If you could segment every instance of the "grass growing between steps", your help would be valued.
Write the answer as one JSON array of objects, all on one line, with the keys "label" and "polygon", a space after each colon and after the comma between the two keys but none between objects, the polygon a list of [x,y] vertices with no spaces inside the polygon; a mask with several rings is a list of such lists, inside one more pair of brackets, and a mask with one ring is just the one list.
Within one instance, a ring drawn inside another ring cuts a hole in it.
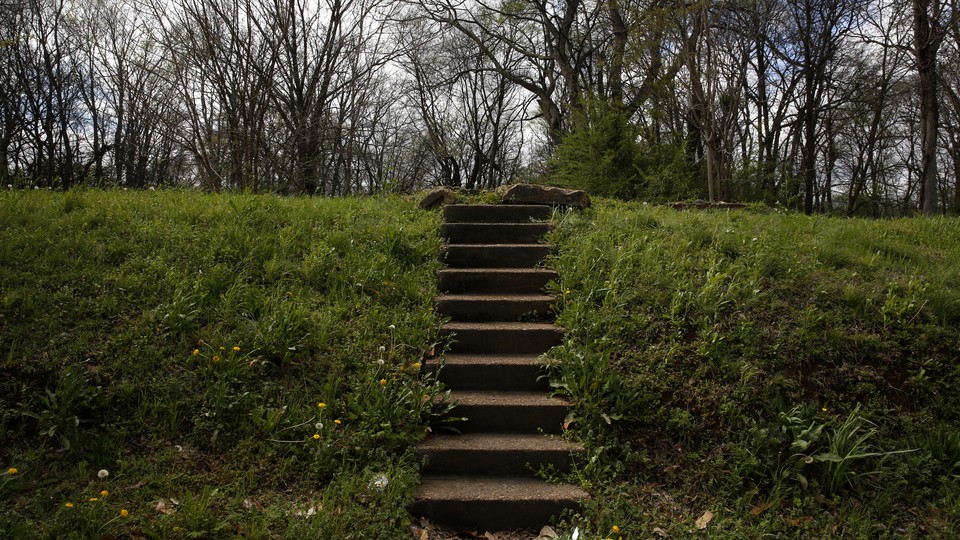
[{"label": "grass growing between steps", "polygon": [[433,385],[414,376],[418,362],[437,334],[439,322],[433,312],[440,215],[416,210],[413,203],[398,198],[318,199],[169,192],[76,191],[67,193],[0,192],[0,411],[0,538],[135,538],[399,538],[409,534],[406,510],[418,477],[411,451],[429,419]]},{"label": "grass growing between steps", "polygon": [[559,250],[550,263],[562,276],[554,292],[564,298],[557,321],[568,330],[565,345],[552,350],[555,389],[576,401],[570,428],[587,445],[588,457],[576,474],[595,496],[582,515],[571,519],[588,538],[708,537],[713,538],[911,538],[960,536],[960,223],[957,219],[850,220],[753,210],[702,212],[602,201],[584,213],[557,214],[551,239]]}]

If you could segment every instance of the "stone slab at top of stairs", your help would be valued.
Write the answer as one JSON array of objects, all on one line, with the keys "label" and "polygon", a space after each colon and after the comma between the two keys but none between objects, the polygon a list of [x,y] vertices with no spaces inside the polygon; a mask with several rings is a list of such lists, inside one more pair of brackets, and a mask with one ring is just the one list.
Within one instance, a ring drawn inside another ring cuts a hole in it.
[{"label": "stone slab at top of stairs", "polygon": [[538,204],[583,209],[590,206],[590,199],[588,194],[581,190],[572,190],[535,184],[516,184],[508,187],[502,198],[505,203]]}]

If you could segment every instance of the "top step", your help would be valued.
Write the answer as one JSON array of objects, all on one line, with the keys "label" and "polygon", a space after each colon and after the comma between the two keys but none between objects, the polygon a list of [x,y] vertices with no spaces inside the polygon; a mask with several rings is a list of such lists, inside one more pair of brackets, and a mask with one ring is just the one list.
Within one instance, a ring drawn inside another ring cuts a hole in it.
[{"label": "top step", "polygon": [[444,218],[447,223],[525,223],[535,220],[544,220],[550,217],[552,210],[550,206],[542,205],[446,205],[444,209]]}]

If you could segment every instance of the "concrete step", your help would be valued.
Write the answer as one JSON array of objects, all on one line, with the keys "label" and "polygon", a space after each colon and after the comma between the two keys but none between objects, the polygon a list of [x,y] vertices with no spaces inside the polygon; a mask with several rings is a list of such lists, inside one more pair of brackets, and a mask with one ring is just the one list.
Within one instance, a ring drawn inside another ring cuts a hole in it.
[{"label": "concrete step", "polygon": [[556,300],[554,297],[545,295],[501,295],[456,294],[440,296],[435,298],[436,308],[441,315],[447,316],[457,321],[492,321],[549,320],[553,316],[552,307]]},{"label": "concrete step", "polygon": [[581,454],[584,450],[582,445],[566,441],[557,436],[534,434],[515,434],[478,433],[457,435],[432,435],[417,447],[418,460],[425,461],[424,474],[446,474],[508,476],[532,476],[542,466],[550,466],[559,472],[568,472],[574,455]]},{"label": "concrete step", "polygon": [[455,403],[450,415],[456,417],[465,417],[465,421],[456,423],[454,427],[462,433],[476,433],[480,432],[497,433],[536,433],[540,430],[544,433],[561,433],[569,402],[560,398],[551,396],[544,392],[514,391],[452,390],[449,396],[450,402]]},{"label": "concrete step", "polygon": [[440,380],[450,388],[461,390],[536,390],[545,391],[549,389],[549,382],[546,378],[543,364],[539,359],[539,355],[469,355],[447,354],[441,360],[435,359],[426,361],[424,369],[433,374],[442,365],[439,374]]},{"label": "concrete step", "polygon": [[441,247],[440,259],[450,267],[461,268],[529,268],[534,267],[542,261],[550,252],[549,246],[540,244],[449,244]]},{"label": "concrete step", "polygon": [[455,527],[464,527],[481,531],[500,531],[527,528],[538,530],[544,525],[557,523],[554,518],[565,509],[580,509],[580,501],[588,499],[588,494],[575,486],[564,484],[550,484],[538,479],[497,477],[432,476],[424,478],[415,495],[415,502],[411,510],[415,516],[429,516],[431,520]]},{"label": "concrete step", "polygon": [[441,226],[441,236],[447,242],[453,244],[517,244],[538,243],[544,235],[550,231],[551,227],[549,223],[448,223]]},{"label": "concrete step", "polygon": [[541,292],[550,280],[556,280],[560,277],[555,271],[542,268],[447,268],[439,271],[438,275],[439,279],[438,290],[442,293],[460,294],[465,293],[483,294],[488,293],[511,294],[533,294]]},{"label": "concrete step", "polygon": [[444,219],[446,223],[523,223],[538,220],[548,219],[553,211],[549,206],[541,205],[446,205],[444,209]]},{"label": "concrete step", "polygon": [[448,352],[456,354],[542,354],[552,347],[562,343],[563,331],[560,327],[549,323],[519,322],[452,322],[441,326],[440,337],[448,337],[453,341]]}]

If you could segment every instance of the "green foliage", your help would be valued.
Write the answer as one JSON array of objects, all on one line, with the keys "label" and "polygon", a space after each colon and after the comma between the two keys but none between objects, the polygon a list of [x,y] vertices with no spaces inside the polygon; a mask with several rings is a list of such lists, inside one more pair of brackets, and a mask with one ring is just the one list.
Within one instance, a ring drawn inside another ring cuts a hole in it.
[{"label": "green foliage", "polygon": [[960,431],[946,426],[940,426],[926,434],[923,447],[929,454],[931,459],[936,460],[932,464],[937,473],[955,476],[960,472]]},{"label": "green foliage", "polygon": [[[140,536],[163,538],[268,537],[395,538],[417,476],[411,450],[438,413],[433,398],[445,389],[417,369],[423,354],[435,344],[439,320],[432,311],[439,246],[439,214],[417,210],[412,202],[400,198],[328,199],[195,193],[74,190],[67,193],[10,191],[0,193],[0,357],[5,378],[0,382],[0,457],[19,472],[3,479],[0,501],[0,517],[0,536],[82,538]],[[359,475],[386,474],[390,487],[374,494]],[[317,516],[298,515],[313,499],[325,507]],[[98,469],[110,470],[108,478],[97,478]],[[95,496],[103,488],[110,497]]]},{"label": "green foliage", "polygon": [[62,371],[54,389],[47,388],[34,400],[29,400],[21,405],[25,407],[22,414],[35,420],[38,433],[44,439],[57,441],[60,446],[59,451],[64,452],[78,451],[81,447],[80,442],[81,435],[89,432],[87,425],[91,422],[90,415],[99,408],[98,399],[102,388],[90,388],[81,371],[74,366],[70,366]]},{"label": "green foliage", "polygon": [[861,416],[857,405],[838,426],[837,420],[830,418],[812,418],[801,406],[794,406],[788,411],[779,413],[776,420],[764,427],[754,426],[741,447],[746,451],[745,469],[751,469],[757,480],[762,484],[769,480],[771,497],[776,499],[791,495],[796,485],[807,491],[812,480],[824,494],[831,495],[848,488],[858,491],[863,487],[863,479],[883,474],[883,461],[890,456],[910,452],[914,450],[882,451],[875,448],[870,441],[879,435],[876,425]]},{"label": "green foliage", "polygon": [[[761,209],[716,212],[690,211],[598,199],[590,211],[556,215],[551,238],[558,250],[550,263],[561,275],[553,291],[564,296],[557,319],[567,330],[566,342],[550,352],[552,382],[575,402],[570,433],[584,442],[589,460],[576,473],[595,496],[584,514],[569,521],[594,535],[606,535],[612,522],[641,537],[657,526],[670,536],[690,537],[694,520],[710,508],[717,516],[706,529],[718,537],[794,536],[823,537],[838,529],[853,537],[877,535],[879,525],[892,536],[954,536],[957,512],[941,519],[928,516],[923,509],[955,507],[957,484],[941,480],[955,462],[951,434],[960,428],[960,407],[954,398],[960,387],[955,353],[960,341],[951,306],[960,298],[960,229],[955,220],[941,218],[881,221],[810,217]],[[943,426],[939,436],[929,435],[930,425]]]},{"label": "green foliage", "polygon": [[701,189],[694,185],[695,170],[682,148],[648,141],[641,129],[631,122],[628,114],[620,107],[598,99],[585,99],[583,108],[573,120],[572,128],[557,148],[552,161],[552,170],[548,182],[567,187],[588,190],[591,194],[629,199],[663,200],[699,197]]}]

